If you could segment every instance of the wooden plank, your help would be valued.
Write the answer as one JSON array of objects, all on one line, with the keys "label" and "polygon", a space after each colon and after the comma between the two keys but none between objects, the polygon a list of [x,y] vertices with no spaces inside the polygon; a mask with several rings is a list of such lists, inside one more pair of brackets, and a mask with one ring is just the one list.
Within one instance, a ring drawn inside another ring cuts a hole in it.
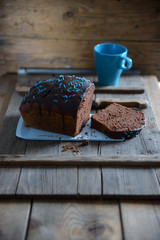
[{"label": "wooden plank", "polygon": [[103,167],[102,169],[103,183],[103,192],[104,196],[132,196],[132,197],[136,196],[147,197],[145,196],[151,197],[160,196],[160,187],[154,170],[152,169],[142,168],[144,169],[136,168],[107,168]]},{"label": "wooden plank", "polygon": [[160,169],[158,167],[156,170],[155,168],[155,173],[157,177],[159,183],[160,185]]},{"label": "wooden plank", "polygon": [[[38,155],[44,156],[41,158],[45,159],[45,157],[49,154],[51,156],[56,157],[56,155],[58,155],[58,151],[59,147],[58,146],[58,142],[49,141],[45,141],[46,140],[42,141],[28,141],[28,142],[25,154],[28,155],[28,158],[32,159],[33,154],[38,161]],[[33,160],[29,161],[32,162],[32,161]],[[58,161],[58,156],[57,158]]]},{"label": "wooden plank", "polygon": [[68,202],[70,203],[60,201],[58,202],[46,202],[34,201],[33,205],[27,240],[45,239],[49,240],[54,239],[54,240],[63,239],[67,240],[72,239],[74,240],[79,239],[96,239],[98,240],[103,239],[122,240],[122,233],[118,205],[116,201],[110,202],[93,201],[91,202],[87,201],[83,202]]},{"label": "wooden plank", "polygon": [[143,202],[128,202],[122,201],[120,206],[121,206],[122,221],[124,233],[124,239],[127,240],[135,240],[140,239],[151,240],[149,239],[155,240],[159,240],[160,232],[160,206],[159,202],[154,202],[156,201],[150,202],[151,201]]},{"label": "wooden plank", "polygon": [[[38,151],[36,147],[33,151],[33,154],[0,154],[0,165],[2,166],[6,165],[13,166],[53,166],[51,167],[60,166],[130,166],[151,167],[156,166],[154,167],[159,167],[160,165],[160,156],[158,155],[125,155],[121,154],[113,155],[96,155],[98,156],[92,155],[76,155],[76,157],[71,155],[63,155],[43,154],[39,154],[39,149]],[[118,146],[116,150],[119,150]],[[87,152],[87,147],[86,150]]]},{"label": "wooden plank", "polygon": [[20,96],[16,93],[13,92],[10,102],[10,103],[6,112],[5,117],[3,128],[0,135],[0,153],[6,154],[13,153],[17,153],[22,154],[25,152],[25,148],[27,143],[27,141],[20,139],[16,138],[16,129],[19,118],[19,107],[21,99],[21,96]]},{"label": "wooden plank", "polygon": [[[3,71],[16,72],[17,68],[25,67],[26,68],[33,68],[33,66],[39,68],[79,68],[85,69],[90,68],[94,68],[93,48],[100,40],[90,40],[79,39],[78,42],[74,40],[53,39],[22,38],[20,37],[17,38],[13,37],[4,37],[1,39],[0,52],[2,53],[2,57],[0,57],[0,65]],[[160,54],[158,50],[160,47],[160,42],[148,42],[120,41],[120,40],[116,42],[123,45],[127,47],[129,52],[129,56],[134,60],[134,69],[141,69],[142,74],[153,74],[159,76],[159,66],[158,61]],[[23,48],[23,54],[21,53]],[[149,64],[147,63],[149,58]]]},{"label": "wooden plank", "polygon": [[1,13],[0,17],[1,21],[1,30],[0,32],[1,36],[13,36],[30,38],[57,39],[62,39],[85,40],[92,39],[100,41],[126,40],[133,41],[159,41],[158,29],[159,23],[159,2],[156,0],[152,3],[148,0],[140,2],[138,0],[132,1],[106,1],[102,0],[93,2],[88,0],[84,2],[76,2],[72,0],[66,1],[54,1],[54,5],[51,1],[46,1],[45,8],[41,1],[37,0],[33,2],[31,1],[23,2],[14,0],[9,2],[7,5],[1,1],[0,5]]},{"label": "wooden plank", "polygon": [[160,111],[159,106],[160,92],[158,84],[158,80],[156,76],[145,76],[144,78],[144,82],[147,93],[150,103],[151,106],[159,128],[160,130]]},{"label": "wooden plank", "polygon": [[17,194],[20,195],[73,195],[77,194],[77,169],[75,168],[42,168],[38,167],[36,168],[23,168],[21,174],[17,189]]},{"label": "wooden plank", "polygon": [[[140,136],[137,136],[137,137],[128,141],[121,142],[119,143],[111,142],[107,143],[103,142],[100,143],[100,153],[103,155],[122,155],[138,155],[145,154],[146,156],[146,150],[144,146],[141,142]],[[119,86],[122,87],[126,86],[131,87],[139,86],[140,87],[144,88],[144,84],[141,77],[139,76],[133,76],[131,77],[121,77],[119,82]],[[96,98],[103,97],[105,98],[106,96],[112,98],[113,100],[118,97],[120,98],[122,97],[123,99],[123,95],[121,94],[96,94]],[[144,94],[138,94],[138,96],[135,94],[132,95],[132,98],[145,99],[146,95],[146,93],[142,93]],[[126,94],[125,97],[126,99],[131,97],[130,94]],[[146,112],[145,110],[144,113]]]},{"label": "wooden plank", "polygon": [[145,109],[149,106],[149,102],[147,100],[141,99],[129,98],[131,99],[121,98],[110,98],[104,97],[106,98],[96,98],[95,102],[94,104],[95,108],[104,108],[109,105],[116,102],[117,103],[127,107],[139,108],[140,109]]},{"label": "wooden plank", "polygon": [[80,195],[89,196],[96,195],[100,195],[102,194],[101,185],[101,169],[97,168],[83,168],[79,167],[78,172],[78,194]]},{"label": "wooden plank", "polygon": [[[17,75],[18,79],[18,80],[16,84],[15,89],[18,92],[26,93],[35,83],[41,80],[42,81],[46,79],[52,78],[54,77],[48,74],[28,74],[20,75],[21,74]],[[145,89],[142,87],[125,87],[127,86],[119,87],[121,86],[116,87],[111,86],[97,87],[96,85],[95,93],[111,93],[115,94],[119,93],[126,94],[140,94],[144,93]],[[93,76],[87,76],[89,75],[85,76],[85,77],[96,84],[95,77]],[[74,68],[72,71],[73,71],[74,74]],[[54,70],[53,71],[54,73]]]},{"label": "wooden plank", "polygon": [[26,233],[28,224],[30,209],[30,202],[28,201],[21,201],[11,200],[13,201],[8,200],[2,201],[1,199],[0,204],[0,238],[4,240],[9,240],[13,239],[20,240],[25,240]]},{"label": "wooden plank", "polygon": [[[148,155],[158,155],[160,152],[160,145],[159,141],[160,133],[158,127],[156,123],[156,120],[151,107],[149,104],[148,108],[143,110],[144,113],[146,117],[146,128],[142,130],[140,134],[135,138],[128,141],[123,142],[119,143],[108,143],[110,144],[102,143],[100,145],[100,150],[101,154],[113,154],[117,155],[121,154],[128,155],[138,155],[143,154]],[[124,85],[124,84],[128,86],[145,86],[145,77],[140,77],[142,76],[136,77],[124,77],[120,79],[120,86]],[[147,91],[147,89],[144,94],[134,95],[131,96],[134,98],[143,99],[148,100]],[[115,95],[111,95],[107,94],[107,98],[112,96],[114,102]],[[130,98],[130,94],[126,95],[125,94],[125,99]],[[96,98],[100,96],[100,94],[96,94]],[[124,96],[121,95],[123,94],[117,96],[119,97],[119,98]],[[105,97],[104,93],[101,97]],[[150,83],[151,85],[151,80]],[[156,95],[156,90],[155,93]]]},{"label": "wooden plank", "polygon": [[20,168],[0,168],[0,195],[15,195],[16,189],[17,187],[20,174]]},{"label": "wooden plank", "polygon": [[96,87],[95,92],[96,93],[105,93],[120,94],[140,94],[144,93],[145,89],[144,91],[144,88],[138,87],[130,87],[126,86],[124,87],[116,86],[106,86],[102,87]]},{"label": "wooden plank", "polygon": [[4,120],[4,116],[8,106],[11,96],[13,90],[15,85],[16,79],[16,75],[7,74],[7,75],[2,76],[0,79],[0,133],[3,125]]}]

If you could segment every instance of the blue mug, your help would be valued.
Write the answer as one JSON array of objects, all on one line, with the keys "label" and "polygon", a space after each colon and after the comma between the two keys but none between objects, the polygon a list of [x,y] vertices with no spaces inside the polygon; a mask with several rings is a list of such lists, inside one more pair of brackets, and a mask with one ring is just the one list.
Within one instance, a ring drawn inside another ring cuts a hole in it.
[{"label": "blue mug", "polygon": [[98,85],[101,86],[118,86],[120,76],[123,70],[127,70],[131,68],[132,66],[132,60],[128,57],[127,56],[127,52],[128,52],[127,48],[121,45],[112,43],[103,43],[95,46],[94,47],[94,54],[95,66],[98,77]]}]

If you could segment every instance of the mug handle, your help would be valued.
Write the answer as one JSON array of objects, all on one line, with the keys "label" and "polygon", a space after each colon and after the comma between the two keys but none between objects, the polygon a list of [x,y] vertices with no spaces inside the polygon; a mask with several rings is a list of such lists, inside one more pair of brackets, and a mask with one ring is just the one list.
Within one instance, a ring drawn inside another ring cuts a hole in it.
[{"label": "mug handle", "polygon": [[121,61],[120,66],[121,69],[126,70],[130,69],[132,66],[132,59],[126,56],[122,56],[124,57],[121,57],[121,59],[126,61],[127,62],[127,66],[125,66],[125,62],[123,61]]}]

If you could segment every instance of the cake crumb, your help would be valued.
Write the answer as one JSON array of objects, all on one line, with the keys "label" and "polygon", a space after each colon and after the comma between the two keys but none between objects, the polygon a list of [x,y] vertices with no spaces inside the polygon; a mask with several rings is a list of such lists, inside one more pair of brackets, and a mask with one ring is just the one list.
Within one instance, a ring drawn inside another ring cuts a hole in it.
[{"label": "cake crumb", "polygon": [[85,138],[79,146],[85,146],[89,145],[89,141],[87,140]]},{"label": "cake crumb", "polygon": [[61,147],[63,148],[62,152],[70,150],[72,150],[72,152],[79,152],[79,151],[76,145],[71,144],[67,144]]}]

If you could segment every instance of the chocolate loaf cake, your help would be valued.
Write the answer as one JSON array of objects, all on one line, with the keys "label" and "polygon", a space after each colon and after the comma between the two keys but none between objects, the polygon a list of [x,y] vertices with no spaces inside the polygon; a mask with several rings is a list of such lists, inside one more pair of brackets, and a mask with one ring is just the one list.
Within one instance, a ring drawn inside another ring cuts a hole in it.
[{"label": "chocolate loaf cake", "polygon": [[40,81],[35,84],[28,92],[22,100],[21,104],[19,109],[26,126],[30,127],[69,135],[74,136],[78,135],[82,129],[86,124],[89,118],[91,108],[93,99],[93,95],[95,88],[94,84],[87,80],[83,77],[79,77],[66,75],[60,75],[60,76],[44,81]]},{"label": "chocolate loaf cake", "polygon": [[105,108],[105,109],[99,111],[91,117],[91,127],[106,134],[109,137],[115,139],[130,139],[137,136],[145,125],[145,118],[144,113],[128,108],[116,103],[113,103]]}]

